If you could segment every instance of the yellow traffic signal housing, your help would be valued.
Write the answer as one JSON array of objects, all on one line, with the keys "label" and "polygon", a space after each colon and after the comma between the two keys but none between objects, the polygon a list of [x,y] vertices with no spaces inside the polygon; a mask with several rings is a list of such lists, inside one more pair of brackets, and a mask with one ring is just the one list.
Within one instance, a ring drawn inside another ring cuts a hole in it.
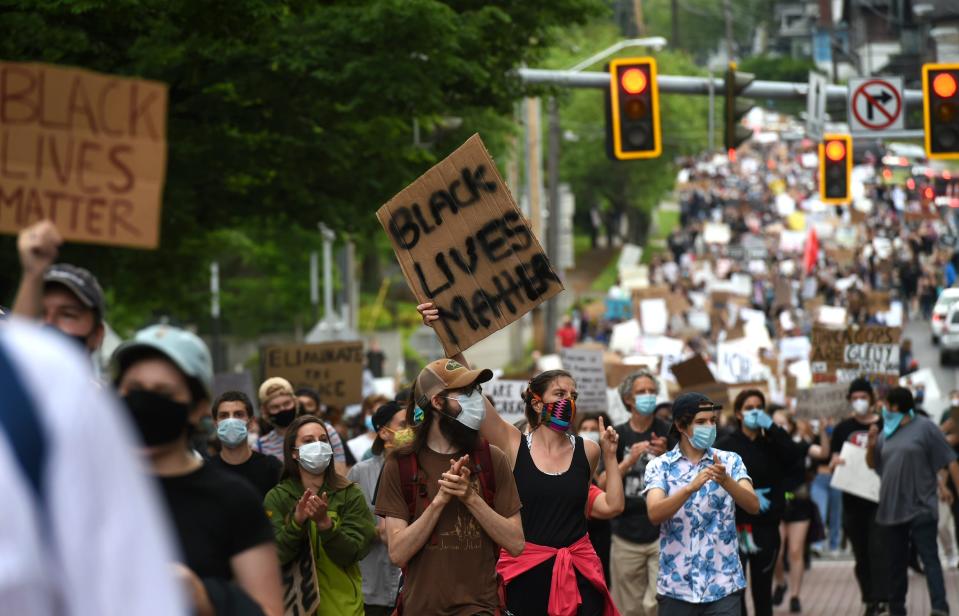
[{"label": "yellow traffic signal housing", "polygon": [[851,178],[853,149],[852,136],[842,134],[825,134],[819,146],[819,181],[820,199],[823,203],[836,205],[851,202]]},{"label": "yellow traffic signal housing", "polygon": [[661,155],[662,147],[656,60],[651,57],[615,59],[609,65],[610,82],[609,95],[609,116],[608,133],[611,138],[611,158],[618,160],[628,160],[653,158]]},{"label": "yellow traffic signal housing", "polygon": [[959,158],[959,64],[924,64],[922,70],[923,100],[923,114],[926,154],[931,159],[952,159]]}]

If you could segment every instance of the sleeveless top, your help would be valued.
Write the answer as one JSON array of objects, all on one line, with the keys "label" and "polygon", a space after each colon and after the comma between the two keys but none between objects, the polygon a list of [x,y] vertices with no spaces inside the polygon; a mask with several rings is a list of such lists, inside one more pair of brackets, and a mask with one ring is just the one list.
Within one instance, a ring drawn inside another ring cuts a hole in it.
[{"label": "sleeveless top", "polygon": [[[574,451],[569,468],[564,472],[557,474],[544,473],[536,467],[530,453],[531,435],[521,437],[513,473],[522,504],[521,517],[526,542],[557,548],[569,546],[587,533],[585,510],[588,496],[591,472],[582,437],[569,437],[574,440]],[[555,558],[551,558],[515,579],[506,587],[507,608],[517,616],[545,616]],[[579,611],[580,616],[603,614],[604,603],[602,595],[577,572],[577,582],[583,602]]]}]

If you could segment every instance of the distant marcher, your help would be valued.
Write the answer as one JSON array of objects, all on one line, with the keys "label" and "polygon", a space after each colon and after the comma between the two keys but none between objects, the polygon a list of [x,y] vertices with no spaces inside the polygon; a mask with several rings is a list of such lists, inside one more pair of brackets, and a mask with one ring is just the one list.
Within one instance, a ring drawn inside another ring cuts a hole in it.
[{"label": "distant marcher", "polygon": [[379,342],[375,339],[370,342],[370,347],[366,354],[366,362],[367,368],[375,379],[384,377],[384,369],[385,355],[380,347]]},{"label": "distant marcher", "polygon": [[373,416],[378,408],[389,401],[388,397],[381,395],[372,395],[365,397],[361,405],[361,420],[362,432],[347,442],[347,445],[353,456],[358,461],[365,459],[376,438],[376,432],[372,420]]},{"label": "distant marcher", "polygon": [[234,473],[248,481],[257,491],[261,499],[278,483],[283,465],[275,458],[252,450],[249,445],[248,436],[249,426],[254,423],[253,408],[252,403],[245,393],[237,391],[229,391],[221,394],[212,406],[212,413],[216,435],[221,444],[220,453],[208,461],[212,467]]},{"label": "distant marcher", "polygon": [[572,348],[577,342],[578,338],[578,334],[571,318],[566,317],[561,326],[557,331],[556,334],[557,341],[560,348]]}]

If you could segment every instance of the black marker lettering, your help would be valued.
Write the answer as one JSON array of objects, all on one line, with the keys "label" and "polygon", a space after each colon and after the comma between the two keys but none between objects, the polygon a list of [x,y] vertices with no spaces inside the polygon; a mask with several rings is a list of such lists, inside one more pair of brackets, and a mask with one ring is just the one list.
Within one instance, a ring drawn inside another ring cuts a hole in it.
[{"label": "black marker lettering", "polygon": [[477,265],[478,259],[476,247],[476,240],[472,237],[468,237],[466,241],[466,251],[469,258],[469,263],[465,262],[459,250],[455,248],[450,250],[450,255],[455,264],[465,273],[469,275],[474,273]]},{"label": "black marker lettering", "polygon": [[393,213],[389,224],[389,228],[396,242],[402,247],[406,249],[411,249],[418,243],[420,236],[420,229],[412,219],[409,208],[402,206],[396,209]]},{"label": "black marker lettering", "polygon": [[419,279],[423,291],[427,296],[428,298],[432,299],[436,297],[436,295],[450,288],[451,283],[449,282],[434,289],[430,289],[422,269],[419,263],[414,262],[414,269]]},{"label": "black marker lettering", "polygon": [[506,241],[501,235],[497,235],[490,239],[489,234],[495,234],[503,228],[503,221],[498,218],[485,224],[476,234],[477,239],[487,259],[494,263],[514,253],[509,248],[503,252],[498,253],[496,252],[506,246]]},{"label": "black marker lettering", "polygon": [[452,214],[456,214],[458,210],[456,204],[450,194],[443,190],[438,190],[431,195],[429,205],[434,220],[437,226],[441,226],[443,222],[442,215],[443,208],[449,208]]},{"label": "black marker lettering", "polygon": [[424,233],[427,234],[431,233],[437,227],[430,227],[424,218],[421,211],[419,204],[413,204],[412,207],[413,214],[420,225]]}]

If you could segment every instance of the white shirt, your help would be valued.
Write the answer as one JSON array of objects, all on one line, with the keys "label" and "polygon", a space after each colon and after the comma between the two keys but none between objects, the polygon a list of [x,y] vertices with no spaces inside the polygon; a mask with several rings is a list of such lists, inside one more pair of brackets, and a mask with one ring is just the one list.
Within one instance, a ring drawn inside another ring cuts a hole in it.
[{"label": "white shirt", "polygon": [[[0,491],[3,522],[0,527],[0,612],[22,616],[187,616],[186,601],[180,585],[173,577],[171,563],[175,561],[171,530],[164,515],[164,507],[135,450],[133,433],[116,398],[95,383],[89,360],[56,335],[13,320],[0,325],[0,351],[12,365],[42,427],[46,444],[43,482],[46,506],[43,511],[17,462],[6,431],[0,428]],[[10,404],[10,398],[0,391],[0,405]]]}]

